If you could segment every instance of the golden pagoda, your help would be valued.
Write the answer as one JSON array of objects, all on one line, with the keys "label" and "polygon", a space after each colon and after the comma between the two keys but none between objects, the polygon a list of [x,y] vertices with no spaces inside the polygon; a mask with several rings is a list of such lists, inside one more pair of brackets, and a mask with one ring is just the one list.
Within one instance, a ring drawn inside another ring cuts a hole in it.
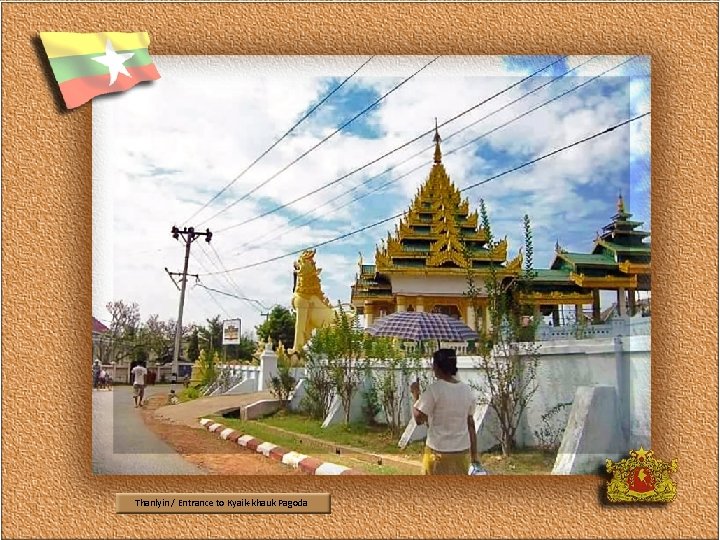
[{"label": "golden pagoda", "polygon": [[[479,303],[481,320],[475,321],[475,310],[466,294],[468,269],[471,264],[476,284],[482,284],[491,264],[495,266],[497,277],[506,282],[518,277],[522,269],[522,253],[507,262],[507,240],[503,239],[488,250],[488,233],[479,225],[478,211],[469,213],[469,204],[449,178],[442,161],[441,140],[436,127],[434,161],[428,179],[418,190],[411,204],[392,233],[376,247],[375,264],[364,264],[361,253],[355,283],[351,289],[351,303],[359,315],[366,315],[366,324],[371,325],[376,318],[398,311],[416,311],[439,312],[461,319],[472,328],[489,329],[488,301],[481,297]],[[533,306],[536,315],[552,315],[555,326],[560,323],[559,311],[566,306],[574,307],[576,320],[581,320],[585,306],[592,306],[592,323],[601,323],[600,290],[611,290],[617,292],[617,310],[621,316],[636,314],[636,290],[650,291],[650,244],[644,241],[651,234],[638,229],[643,222],[631,221],[621,195],[617,204],[617,212],[597,237],[592,253],[571,253],[556,244],[555,257],[549,269],[534,269],[531,290],[513,298],[520,305]]]},{"label": "golden pagoda", "polygon": [[[418,190],[409,208],[402,217],[393,234],[388,232],[387,239],[376,249],[374,265],[363,264],[361,254],[356,282],[352,287],[351,302],[359,314],[366,316],[367,324],[371,324],[375,318],[398,311],[423,311],[444,313],[461,319],[472,328],[475,324],[475,313],[466,297],[468,265],[472,266],[481,281],[484,268],[488,268],[491,263],[495,265],[501,277],[517,276],[521,263],[520,256],[506,265],[507,242],[504,238],[491,249],[487,248],[488,234],[479,224],[478,211],[469,212],[469,203],[451,181],[442,162],[441,140],[436,127],[435,134],[434,162],[427,180]],[[485,305],[484,316],[479,326],[487,329],[488,313]]]}]

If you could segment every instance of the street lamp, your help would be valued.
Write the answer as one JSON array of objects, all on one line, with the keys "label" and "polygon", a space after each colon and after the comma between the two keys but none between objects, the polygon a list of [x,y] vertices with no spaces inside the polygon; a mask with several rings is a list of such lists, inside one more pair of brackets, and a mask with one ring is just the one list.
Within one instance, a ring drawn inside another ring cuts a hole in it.
[{"label": "street lamp", "polygon": [[112,380],[113,378],[113,385],[114,385],[116,377],[116,362],[117,361],[113,360],[111,362],[113,369]]}]

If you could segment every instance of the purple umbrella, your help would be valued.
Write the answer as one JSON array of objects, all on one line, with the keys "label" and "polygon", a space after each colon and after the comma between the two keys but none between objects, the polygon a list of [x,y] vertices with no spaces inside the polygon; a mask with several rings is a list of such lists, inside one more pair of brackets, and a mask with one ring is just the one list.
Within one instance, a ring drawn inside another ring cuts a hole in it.
[{"label": "purple umbrella", "polygon": [[374,336],[393,337],[416,341],[430,340],[463,341],[478,339],[478,334],[461,321],[440,313],[410,312],[395,312],[380,319],[373,325],[367,329],[368,333]]}]

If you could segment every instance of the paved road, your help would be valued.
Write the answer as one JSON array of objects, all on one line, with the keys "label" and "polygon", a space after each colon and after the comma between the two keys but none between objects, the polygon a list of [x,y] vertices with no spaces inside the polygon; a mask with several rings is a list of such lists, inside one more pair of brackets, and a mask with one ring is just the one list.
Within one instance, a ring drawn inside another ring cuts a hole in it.
[{"label": "paved road", "polygon": [[[208,473],[186,461],[145,426],[139,411],[134,406],[131,386],[116,386],[113,391],[93,391],[93,473],[98,474],[121,475],[199,475]],[[169,389],[165,386],[150,387],[147,388],[146,398],[159,393],[166,394]]]}]

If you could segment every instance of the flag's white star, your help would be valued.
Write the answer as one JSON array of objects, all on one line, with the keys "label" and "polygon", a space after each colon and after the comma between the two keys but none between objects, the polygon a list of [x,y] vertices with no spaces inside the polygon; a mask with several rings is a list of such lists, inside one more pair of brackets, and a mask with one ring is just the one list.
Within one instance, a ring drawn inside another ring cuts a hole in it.
[{"label": "flag's white star", "polygon": [[109,85],[112,86],[116,80],[119,73],[121,73],[129,77],[131,77],[124,64],[127,61],[135,54],[133,53],[122,53],[118,54],[113,48],[111,41],[107,39],[105,51],[105,55],[91,58],[93,60],[102,64],[108,67],[110,72],[110,81]]}]

